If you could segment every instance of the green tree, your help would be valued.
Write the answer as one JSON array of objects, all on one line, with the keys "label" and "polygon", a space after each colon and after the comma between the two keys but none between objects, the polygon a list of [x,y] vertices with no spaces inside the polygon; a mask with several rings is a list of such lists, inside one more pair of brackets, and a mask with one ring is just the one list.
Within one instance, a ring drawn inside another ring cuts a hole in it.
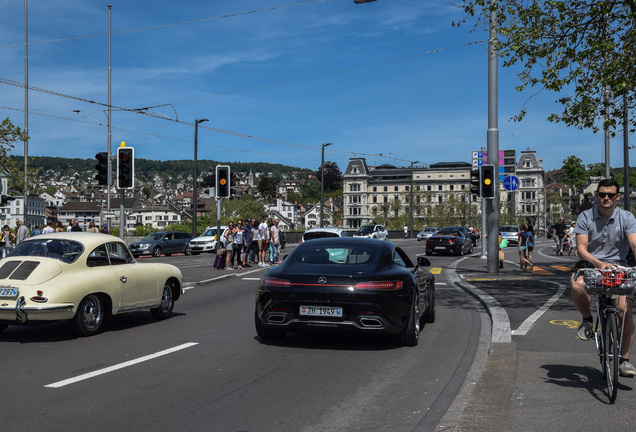
[{"label": "green tree", "polygon": [[257,201],[253,196],[244,193],[239,199],[223,200],[221,207],[221,213],[222,215],[221,220],[222,224],[226,224],[231,220],[235,221],[241,219],[253,218],[259,221],[266,213],[265,207],[262,203]]},{"label": "green tree", "polygon": [[581,159],[576,156],[572,155],[567,158],[563,160],[564,177],[567,184],[574,190],[576,190],[585,184],[585,183],[589,178],[588,172],[583,164]]},{"label": "green tree", "polygon": [[[26,141],[29,137],[18,127],[13,125],[9,118],[5,118],[0,125],[0,166],[2,170],[6,172],[9,191],[13,193],[19,193],[24,190],[24,173],[23,169],[17,160],[9,156],[10,151],[14,148],[15,144],[21,141]],[[28,168],[28,182],[34,182],[38,171],[30,167]]]},{"label": "green tree", "polygon": [[259,191],[265,199],[273,200],[276,198],[277,192],[277,188],[279,181],[272,177],[263,177],[260,181],[258,187]]},{"label": "green tree", "polygon": [[312,178],[304,182],[301,186],[301,193],[304,204],[314,204],[320,201],[320,182],[317,178]]},{"label": "green tree", "polygon": [[[342,174],[339,168],[335,162],[324,162],[324,191],[334,191],[342,189]],[[322,172],[319,166],[317,172],[317,176],[319,182],[322,178]]]},{"label": "green tree", "polygon": [[[636,57],[636,33],[634,29],[636,10],[636,0],[552,0],[548,1],[502,0],[493,3],[489,0],[461,0],[460,5],[468,15],[456,25],[464,24],[472,17],[477,16],[476,28],[488,24],[492,8],[497,12],[499,38],[496,42],[505,67],[520,66],[518,92],[532,87],[534,93],[546,90],[560,93],[557,100],[563,107],[563,112],[551,114],[547,119],[596,132],[601,129],[608,129],[612,135],[623,118],[623,95],[629,107],[634,107],[635,101],[636,69],[633,62]],[[629,120],[633,132],[636,118],[631,116]],[[515,119],[520,120],[526,113],[525,107]],[[606,118],[606,110],[610,116],[601,123],[597,120]]]}]

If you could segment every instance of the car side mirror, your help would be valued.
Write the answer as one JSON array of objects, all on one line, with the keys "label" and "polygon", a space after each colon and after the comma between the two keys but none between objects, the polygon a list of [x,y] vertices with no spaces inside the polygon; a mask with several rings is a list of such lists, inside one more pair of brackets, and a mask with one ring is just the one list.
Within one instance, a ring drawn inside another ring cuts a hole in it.
[{"label": "car side mirror", "polygon": [[431,266],[431,263],[429,259],[425,257],[417,257],[417,262],[418,266],[423,267],[427,267]]}]

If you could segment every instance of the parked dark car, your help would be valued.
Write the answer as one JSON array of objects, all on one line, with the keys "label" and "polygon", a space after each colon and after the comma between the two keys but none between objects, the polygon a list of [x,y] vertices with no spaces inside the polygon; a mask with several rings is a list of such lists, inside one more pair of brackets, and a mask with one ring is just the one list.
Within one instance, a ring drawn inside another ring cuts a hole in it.
[{"label": "parked dark car", "polygon": [[426,240],[426,255],[431,255],[434,253],[443,253],[463,255],[463,254],[468,253],[469,254],[473,252],[473,245],[472,241],[463,231],[454,229],[446,229],[446,228]]},{"label": "parked dark car", "polygon": [[134,257],[138,257],[141,255],[151,255],[158,258],[161,254],[169,256],[175,253],[183,253],[190,255],[189,243],[192,238],[191,234],[179,231],[161,231],[150,234],[142,239],[129,245],[129,248]]},{"label": "parked dark car", "polygon": [[316,239],[302,243],[293,250],[280,265],[268,269],[262,277],[256,294],[255,325],[258,336],[263,339],[283,338],[287,332],[315,329],[338,331],[353,331],[393,335],[395,342],[410,346],[418,345],[421,322],[433,323],[435,319],[435,297],[434,276],[425,268],[431,264],[427,258],[419,257],[415,266],[404,251],[391,242],[380,242],[370,239],[336,237]]}]

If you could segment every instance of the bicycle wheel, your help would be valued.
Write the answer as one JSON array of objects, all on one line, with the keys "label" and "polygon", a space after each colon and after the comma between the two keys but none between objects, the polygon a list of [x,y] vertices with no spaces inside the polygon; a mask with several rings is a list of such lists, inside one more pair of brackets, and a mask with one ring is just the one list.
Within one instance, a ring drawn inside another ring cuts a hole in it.
[{"label": "bicycle wheel", "polygon": [[611,404],[614,402],[616,397],[619,371],[618,372],[619,360],[619,345],[617,327],[617,315],[611,311],[606,318],[604,352],[604,358],[608,396]]}]

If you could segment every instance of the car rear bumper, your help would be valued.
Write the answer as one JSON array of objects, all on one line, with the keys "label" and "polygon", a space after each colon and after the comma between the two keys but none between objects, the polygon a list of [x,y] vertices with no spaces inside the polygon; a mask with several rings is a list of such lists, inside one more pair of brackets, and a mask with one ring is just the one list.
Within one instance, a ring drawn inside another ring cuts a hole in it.
[{"label": "car rear bumper", "polygon": [[26,324],[30,322],[47,321],[51,321],[69,319],[74,316],[74,303],[67,303],[42,305],[34,304],[27,304],[24,297],[20,297],[11,304],[4,302],[0,305],[0,321],[13,324]]}]

